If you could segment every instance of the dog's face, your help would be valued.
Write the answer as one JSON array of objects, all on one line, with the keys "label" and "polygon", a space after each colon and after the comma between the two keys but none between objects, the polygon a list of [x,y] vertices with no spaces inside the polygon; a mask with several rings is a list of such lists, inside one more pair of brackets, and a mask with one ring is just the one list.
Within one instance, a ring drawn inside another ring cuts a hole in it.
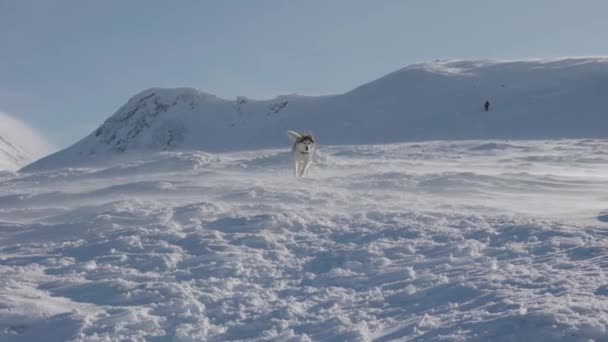
[{"label": "dog's face", "polygon": [[300,153],[307,154],[311,153],[314,151],[315,143],[314,138],[310,135],[302,135],[295,143],[296,148]]}]

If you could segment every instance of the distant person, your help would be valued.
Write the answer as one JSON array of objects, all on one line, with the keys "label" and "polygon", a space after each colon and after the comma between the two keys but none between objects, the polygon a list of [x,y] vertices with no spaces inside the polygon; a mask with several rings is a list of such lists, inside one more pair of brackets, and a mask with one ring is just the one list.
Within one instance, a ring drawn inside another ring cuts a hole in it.
[{"label": "distant person", "polygon": [[484,104],[485,113],[486,112],[488,112],[490,104],[488,100],[486,100]]}]

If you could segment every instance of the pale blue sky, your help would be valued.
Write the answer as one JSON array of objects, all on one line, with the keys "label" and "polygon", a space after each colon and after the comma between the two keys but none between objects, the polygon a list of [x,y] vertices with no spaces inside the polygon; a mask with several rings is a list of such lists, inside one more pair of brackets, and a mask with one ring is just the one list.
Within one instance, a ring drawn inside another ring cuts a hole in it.
[{"label": "pale blue sky", "polygon": [[106,0],[102,1],[58,0],[0,0],[0,112],[7,112],[40,130],[59,147],[64,147],[84,137],[134,94],[149,87],[194,87],[228,99],[240,95],[256,98],[269,98],[278,94],[293,93],[308,95],[340,93],[412,63],[441,59],[514,58],[607,55],[608,2],[603,0],[574,1],[566,0],[520,0],[498,1],[479,0],[369,1],[347,0],[228,0],[206,1]]}]

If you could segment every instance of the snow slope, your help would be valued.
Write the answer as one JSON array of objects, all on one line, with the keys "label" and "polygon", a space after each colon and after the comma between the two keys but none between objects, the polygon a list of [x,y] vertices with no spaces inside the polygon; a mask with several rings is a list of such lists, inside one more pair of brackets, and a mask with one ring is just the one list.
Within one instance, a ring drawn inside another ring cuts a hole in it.
[{"label": "snow slope", "polygon": [[295,180],[290,173],[289,149],[210,154],[198,151],[150,154],[111,166],[54,170],[16,174],[0,174],[0,341],[269,341],[608,341],[608,234],[600,212],[608,207],[608,140],[551,140],[543,141],[441,141],[385,145],[321,146],[312,178]]},{"label": "snow slope", "polygon": [[0,137],[0,171],[6,170],[10,171],[14,171],[26,165],[32,161],[22,150],[14,145],[9,141],[1,136]]},{"label": "snow slope", "polygon": [[[85,165],[117,155],[150,151],[178,150],[231,151],[286,146],[286,129],[314,132],[321,144],[367,144],[419,140],[508,138],[607,137],[606,95],[608,91],[608,58],[575,58],[569,59],[518,61],[463,61],[426,63],[407,67],[341,95],[318,97],[281,96],[271,100],[260,101],[239,97],[233,100],[226,100],[192,89],[149,89],[133,97],[93,133],[67,149],[34,163],[25,170],[39,170],[59,167]],[[490,112],[483,112],[483,102],[491,101]]]},{"label": "snow slope", "polygon": [[15,171],[52,151],[52,147],[36,132],[17,119],[4,113],[0,112],[0,171]]}]

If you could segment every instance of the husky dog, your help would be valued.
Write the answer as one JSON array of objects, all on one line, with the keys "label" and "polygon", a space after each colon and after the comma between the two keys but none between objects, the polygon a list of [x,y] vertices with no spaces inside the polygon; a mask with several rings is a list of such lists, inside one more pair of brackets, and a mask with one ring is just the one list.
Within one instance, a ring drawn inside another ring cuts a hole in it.
[{"label": "husky dog", "polygon": [[304,134],[302,135],[291,130],[286,132],[294,142],[292,149],[292,154],[294,165],[294,175],[298,178],[310,175],[310,167],[312,163],[315,146],[315,140],[311,134]]}]

